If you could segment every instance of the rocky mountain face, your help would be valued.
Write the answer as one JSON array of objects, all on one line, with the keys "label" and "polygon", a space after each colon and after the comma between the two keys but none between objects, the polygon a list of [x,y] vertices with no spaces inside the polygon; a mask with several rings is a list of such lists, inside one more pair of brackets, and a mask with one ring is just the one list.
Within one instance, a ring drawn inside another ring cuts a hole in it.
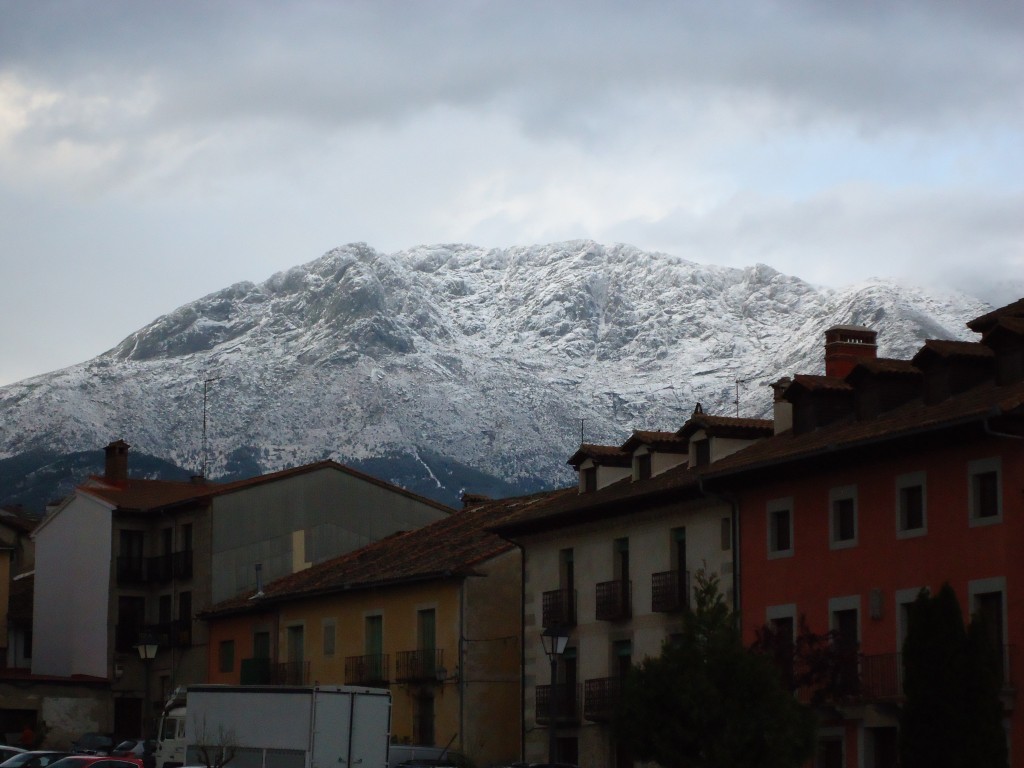
[{"label": "rocky mountain face", "polygon": [[[991,309],[982,301],[962,295],[939,295],[885,281],[872,281],[840,290],[822,289],[762,265],[740,270],[698,264],[628,246],[578,242],[489,250],[466,245],[426,246],[386,255],[362,244],[344,246],[259,284],[239,283],[162,316],[92,361],[0,388],[0,461],[35,451],[66,453],[94,450],[121,436],[143,452],[197,472],[206,463],[209,477],[248,475],[331,457],[453,504],[460,490],[502,493],[571,482],[565,462],[580,441],[621,443],[633,429],[676,429],[700,402],[709,413],[763,417],[771,410],[769,383],[786,374],[823,372],[823,331],[836,323],[865,324],[877,330],[882,356],[908,357],[928,338],[971,338],[963,323]],[[204,386],[208,436],[203,453]]]}]

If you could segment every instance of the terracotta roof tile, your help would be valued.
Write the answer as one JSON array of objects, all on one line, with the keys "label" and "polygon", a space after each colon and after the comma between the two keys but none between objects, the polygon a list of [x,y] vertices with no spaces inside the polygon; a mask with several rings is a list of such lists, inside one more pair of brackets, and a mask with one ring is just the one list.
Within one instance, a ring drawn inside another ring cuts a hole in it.
[{"label": "terracotta roof tile", "polygon": [[934,404],[926,404],[919,398],[865,421],[849,420],[832,424],[798,435],[788,431],[754,444],[709,466],[707,470],[707,478],[723,478],[755,469],[824,456],[835,452],[971,423],[978,423],[988,418],[1008,414],[1024,417],[1024,382],[1001,386],[988,382]]},{"label": "terracotta roof tile", "polygon": [[873,358],[859,361],[847,377],[853,376],[855,372],[859,370],[874,374],[912,376],[921,376],[923,372],[910,361],[890,358]]},{"label": "terracotta roof tile", "polygon": [[854,388],[842,378],[819,375],[802,374],[798,374],[793,377],[793,382],[786,391],[787,395],[792,392],[794,387],[798,388],[802,388],[809,391],[821,391],[852,392]]},{"label": "terracotta roof tile", "polygon": [[583,443],[566,463],[577,467],[587,459],[592,459],[595,463],[608,466],[628,466],[632,460],[631,454],[616,446],[589,444]]},{"label": "terracotta roof tile", "polygon": [[996,324],[1000,319],[1008,317],[1015,318],[1019,318],[1024,317],[1024,297],[1012,303],[1001,307],[968,322],[966,324],[972,331],[983,333]]},{"label": "terracotta roof tile", "polygon": [[710,437],[732,437],[753,439],[772,434],[773,430],[773,424],[772,420],[721,416],[700,413],[692,416],[676,433],[679,437],[687,439],[700,430],[705,430]]},{"label": "terracotta roof tile", "polygon": [[688,453],[688,441],[678,436],[676,432],[638,430],[633,432],[632,436],[621,446],[621,450],[630,453],[642,445],[648,445],[656,451],[676,453]]},{"label": "terracotta roof tile", "polygon": [[78,491],[107,502],[124,511],[147,511],[190,500],[208,496],[216,486],[212,483],[200,484],[189,482],[179,482],[131,478],[123,481],[110,481],[100,476],[94,476],[84,484],[78,487]]},{"label": "terracotta roof tile", "polygon": [[506,523],[528,513],[532,507],[559,496],[576,493],[572,488],[489,502],[449,516],[418,529],[391,536],[344,555],[323,562],[265,585],[262,597],[254,600],[251,593],[222,602],[201,615],[208,618],[253,610],[262,610],[266,604],[353,589],[376,587],[471,574],[478,565],[511,549],[513,545],[487,529],[491,526]]},{"label": "terracotta roof tile", "polygon": [[939,340],[930,339],[925,341],[924,345],[914,357],[912,362],[916,363],[924,357],[933,355],[943,358],[959,357],[980,358],[992,358],[994,353],[990,348],[978,342]]}]

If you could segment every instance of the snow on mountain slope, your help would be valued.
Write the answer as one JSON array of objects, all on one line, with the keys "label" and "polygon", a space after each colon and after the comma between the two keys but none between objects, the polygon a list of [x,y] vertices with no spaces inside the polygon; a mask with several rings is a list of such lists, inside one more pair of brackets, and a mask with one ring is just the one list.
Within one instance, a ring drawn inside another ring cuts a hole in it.
[{"label": "snow on mountain slope", "polygon": [[770,409],[769,381],[797,372],[821,372],[823,333],[833,323],[861,323],[879,330],[880,355],[910,357],[924,338],[971,338],[963,323],[991,307],[966,295],[939,296],[885,281],[871,281],[837,291],[821,289],[760,264],[743,270],[708,266],[627,246],[575,241],[539,246],[487,250],[467,245],[423,246],[389,256],[362,244],[344,246],[258,284],[240,283],[186,305],[132,334],[109,352],[82,364],[0,388],[0,459],[34,449],[88,450],[121,436],[140,450],[197,470],[202,464],[203,385],[208,380],[209,474],[215,477],[243,457],[266,471],[327,457],[348,461],[391,455],[416,456],[419,448],[526,486],[566,482],[565,460],[580,441],[581,427],[587,441],[622,442],[633,428],[676,429],[700,400],[707,412],[734,414],[738,379],[741,415],[766,415]]}]

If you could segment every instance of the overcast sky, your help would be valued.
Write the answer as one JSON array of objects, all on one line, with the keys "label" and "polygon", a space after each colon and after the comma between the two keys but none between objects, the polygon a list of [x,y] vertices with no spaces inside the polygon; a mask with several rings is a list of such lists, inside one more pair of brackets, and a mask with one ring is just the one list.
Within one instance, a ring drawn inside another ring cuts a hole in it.
[{"label": "overcast sky", "polygon": [[875,275],[959,287],[1002,301],[1024,284],[1024,3],[1007,0],[892,2],[684,2],[497,2],[260,2],[256,0],[193,2],[0,0],[0,385],[87,360],[166,311],[241,280],[259,281],[351,241],[390,253],[420,244],[461,241],[494,248],[584,238],[676,254],[703,263],[742,266],[763,263],[822,285],[843,286]]}]

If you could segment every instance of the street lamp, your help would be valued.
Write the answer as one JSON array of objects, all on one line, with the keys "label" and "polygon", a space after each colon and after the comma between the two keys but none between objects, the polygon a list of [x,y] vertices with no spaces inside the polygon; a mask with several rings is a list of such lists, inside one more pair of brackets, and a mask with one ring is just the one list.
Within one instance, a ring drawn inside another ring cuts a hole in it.
[{"label": "street lamp", "polygon": [[148,713],[150,709],[150,664],[156,656],[159,647],[156,639],[151,633],[142,633],[135,647],[143,663],[144,683],[145,696],[143,701],[142,720],[143,739],[151,735],[148,729]]},{"label": "street lamp", "polygon": [[569,639],[567,631],[559,627],[551,627],[544,630],[541,634],[541,638],[545,652],[549,659],[550,665],[550,690],[549,713],[550,722],[549,731],[549,763],[557,763],[556,754],[557,750],[556,737],[557,713],[557,665],[558,659],[564,652]]}]

